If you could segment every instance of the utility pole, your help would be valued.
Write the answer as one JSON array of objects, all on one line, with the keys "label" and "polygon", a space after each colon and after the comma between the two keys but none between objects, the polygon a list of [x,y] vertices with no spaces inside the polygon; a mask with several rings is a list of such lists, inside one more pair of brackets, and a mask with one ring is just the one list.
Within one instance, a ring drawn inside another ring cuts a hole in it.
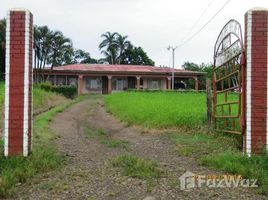
[{"label": "utility pole", "polygon": [[166,49],[171,50],[172,50],[172,69],[173,67],[172,74],[172,90],[174,90],[174,73],[175,59],[175,51],[177,48],[178,47],[174,47],[170,46]]}]

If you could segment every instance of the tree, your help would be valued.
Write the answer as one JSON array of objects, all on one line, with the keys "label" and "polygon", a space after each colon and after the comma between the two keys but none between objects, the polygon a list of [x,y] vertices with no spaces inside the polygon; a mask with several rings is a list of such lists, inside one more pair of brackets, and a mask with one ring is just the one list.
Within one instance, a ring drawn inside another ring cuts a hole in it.
[{"label": "tree", "polygon": [[[45,67],[50,67],[52,71],[54,66],[61,65],[76,63],[97,63],[98,61],[90,57],[90,54],[82,50],[74,50],[72,42],[70,38],[64,36],[63,32],[51,30],[48,26],[40,26],[34,25],[33,52],[34,50],[34,68],[39,70],[35,70],[34,79],[39,82],[44,80],[44,73],[42,73]],[[6,29],[6,20],[2,19],[0,22],[0,73],[4,74],[5,68],[5,43],[6,35],[5,37]]]},{"label": "tree", "polygon": [[[71,40],[63,35],[63,33],[59,31],[54,31],[49,29],[48,26],[34,26],[34,50],[35,54],[34,61],[34,68],[39,70],[38,71],[41,73],[35,74],[35,79],[39,82],[43,80],[44,80],[44,75],[42,72],[46,66],[51,66],[51,70],[53,70],[53,67],[56,65],[70,64],[72,62],[73,54],[73,46]],[[42,80],[40,80],[40,77],[42,77]]]},{"label": "tree", "polygon": [[0,20],[0,75],[1,73],[0,79],[3,79],[4,78],[5,68],[5,53],[6,37],[6,21],[7,20],[4,19]]},{"label": "tree", "polygon": [[129,45],[128,49],[123,53],[122,58],[122,64],[142,65],[147,65],[154,66],[155,64],[155,62],[151,59],[150,59],[145,51],[140,47],[134,47],[133,45]]},{"label": "tree", "polygon": [[126,64],[145,65],[155,65],[154,61],[148,57],[147,53],[140,47],[136,47],[132,45],[130,41],[127,40],[129,36],[123,36],[120,34],[116,32],[112,33],[111,32],[107,32],[101,36],[105,39],[100,43],[99,48],[101,52],[105,57],[105,58],[98,60],[102,63],[109,62],[107,63],[114,64]]},{"label": "tree", "polygon": [[[208,78],[212,80],[213,76],[213,64],[209,63],[205,64],[206,63],[202,63],[199,65],[195,63],[186,61],[183,65],[182,64],[183,69],[188,70],[201,72],[205,72],[206,73],[205,76],[200,77],[199,79],[199,83],[200,87],[198,88],[205,90],[206,88],[206,79]],[[187,79],[187,86],[190,88],[194,88],[194,80],[189,79],[188,81]]]},{"label": "tree", "polygon": [[99,48],[101,51],[101,53],[105,55],[105,60],[111,64],[115,64],[117,63],[118,55],[118,47],[116,43],[118,35],[118,33],[117,32],[111,33],[112,32],[107,32],[101,35],[101,37],[105,39],[99,44]]},{"label": "tree", "polygon": [[117,37],[115,43],[119,52],[118,54],[119,54],[118,59],[118,63],[120,66],[122,59],[123,61],[123,56],[125,52],[130,46],[131,45],[130,41],[127,40],[128,36],[123,36],[119,34],[117,34]]},{"label": "tree", "polygon": [[73,64],[88,63],[88,64],[91,63],[97,63],[99,62],[95,59],[91,58],[89,53],[85,51],[80,49],[76,49],[73,54],[73,58],[72,62]]},{"label": "tree", "polygon": [[53,70],[53,67],[67,64],[71,64],[72,60],[73,52],[73,45],[71,39],[68,38],[64,36],[62,32],[58,31],[56,31],[51,42],[51,52],[49,58],[48,63],[51,64],[51,70]]}]

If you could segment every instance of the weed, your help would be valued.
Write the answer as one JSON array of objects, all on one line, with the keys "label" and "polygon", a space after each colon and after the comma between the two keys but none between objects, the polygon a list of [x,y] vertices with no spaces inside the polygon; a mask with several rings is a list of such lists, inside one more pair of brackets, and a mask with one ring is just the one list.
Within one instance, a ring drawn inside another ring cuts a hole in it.
[{"label": "weed", "polygon": [[103,139],[105,140],[101,140],[100,143],[105,145],[106,146],[110,148],[122,148],[126,149],[128,147],[129,143],[128,141],[114,139],[110,140],[112,139],[108,140],[110,139]]},{"label": "weed", "polygon": [[113,166],[114,167],[118,167],[122,169],[123,175],[135,178],[145,179],[154,178],[160,178],[161,174],[163,173],[158,166],[156,162],[148,159],[141,158],[134,156],[126,154],[118,156],[111,161]]},{"label": "weed", "polygon": [[128,146],[129,142],[122,140],[115,139],[113,138],[109,138],[107,134],[105,133],[103,129],[99,128],[95,130],[91,128],[87,125],[84,126],[84,131],[87,137],[90,138],[97,139],[101,142],[100,143],[110,148],[122,148],[126,149]]},{"label": "weed", "polygon": [[243,154],[244,153],[230,151],[226,150],[228,151],[218,153],[216,154],[212,154],[202,157],[201,160],[202,164],[223,170],[229,173],[242,175],[243,178],[256,179],[258,180],[259,188],[259,192],[264,194],[268,194],[268,156],[257,156],[253,155],[249,157]]},{"label": "weed", "polygon": [[268,188],[268,156],[253,156],[249,157],[241,152],[241,143],[238,142],[241,141],[241,136],[233,135],[228,135],[219,133],[215,134],[207,134],[201,133],[193,134],[174,133],[168,135],[176,145],[176,151],[182,155],[196,158],[201,164],[218,169],[220,169],[228,173],[242,175],[243,178],[258,179],[259,186],[258,190],[260,193],[267,194]]}]

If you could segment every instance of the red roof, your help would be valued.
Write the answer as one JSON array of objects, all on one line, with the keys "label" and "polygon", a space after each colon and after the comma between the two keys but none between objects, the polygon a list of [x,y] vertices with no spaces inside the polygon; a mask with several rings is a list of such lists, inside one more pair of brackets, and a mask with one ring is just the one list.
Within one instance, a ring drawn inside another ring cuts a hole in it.
[{"label": "red roof", "polygon": [[[166,67],[145,66],[143,65],[120,65],[100,64],[72,64],[74,65],[70,65],[58,66],[53,68],[54,71],[84,71],[84,72],[88,71],[101,72],[136,72],[147,73],[145,72],[152,73],[154,72],[159,73],[168,73],[172,72],[172,68]],[[173,71],[183,73],[192,73],[201,74],[203,73],[186,70],[180,69],[176,69]]]}]

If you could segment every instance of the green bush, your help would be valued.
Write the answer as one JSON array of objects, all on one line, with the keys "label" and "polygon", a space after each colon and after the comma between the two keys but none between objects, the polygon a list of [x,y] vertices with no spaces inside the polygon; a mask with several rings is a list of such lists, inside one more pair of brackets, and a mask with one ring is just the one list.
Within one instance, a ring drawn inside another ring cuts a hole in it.
[{"label": "green bush", "polygon": [[53,87],[51,83],[47,81],[39,84],[37,85],[41,88],[39,89],[42,89],[46,91],[52,91]]},{"label": "green bush", "polygon": [[53,87],[52,91],[55,92],[59,93],[63,95],[68,98],[72,98],[76,97],[77,93],[77,87],[73,86],[57,86]]},{"label": "green bush", "polygon": [[68,86],[64,85],[56,86],[54,86],[48,81],[40,83],[39,83],[34,86],[48,92],[55,92],[64,96],[68,98],[72,98],[76,97],[77,93],[77,87],[72,85]]}]

